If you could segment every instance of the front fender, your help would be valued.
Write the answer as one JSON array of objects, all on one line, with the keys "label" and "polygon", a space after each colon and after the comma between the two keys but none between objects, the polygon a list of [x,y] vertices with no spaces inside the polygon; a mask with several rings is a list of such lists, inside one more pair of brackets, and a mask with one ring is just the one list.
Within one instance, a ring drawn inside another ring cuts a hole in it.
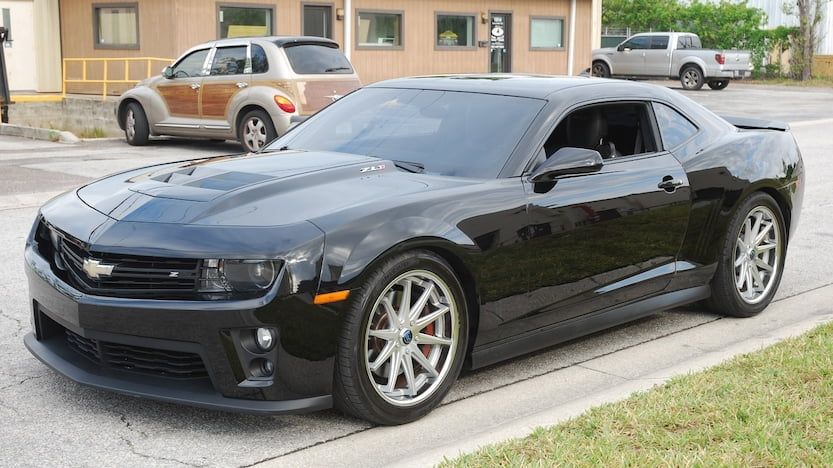
[{"label": "front fender", "polygon": [[615,73],[612,61],[610,57],[606,54],[602,53],[593,54],[592,58],[591,63],[598,61],[602,61],[607,65],[612,75]]},{"label": "front fender", "polygon": [[476,243],[458,228],[441,220],[414,216],[399,219],[381,225],[374,229],[370,229],[365,235],[355,236],[347,234],[328,236],[325,252],[322,276],[321,289],[342,289],[346,286],[355,287],[360,281],[368,267],[377,260],[405,247],[432,246],[454,251],[459,255],[461,250],[477,250]]},{"label": "front fender", "polygon": [[139,103],[142,107],[148,120],[149,125],[153,134],[156,123],[160,122],[168,118],[169,114],[167,106],[165,102],[162,98],[152,87],[145,85],[132,88],[121,95],[118,107],[118,124],[123,130],[123,112],[128,102],[135,101]]}]

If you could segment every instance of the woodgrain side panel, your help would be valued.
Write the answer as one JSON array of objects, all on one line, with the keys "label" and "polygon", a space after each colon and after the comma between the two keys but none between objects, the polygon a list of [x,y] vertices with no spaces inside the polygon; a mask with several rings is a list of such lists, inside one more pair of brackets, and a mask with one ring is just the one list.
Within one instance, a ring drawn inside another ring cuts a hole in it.
[{"label": "woodgrain side panel", "polygon": [[202,117],[207,119],[216,118],[225,118],[228,104],[235,94],[241,90],[233,83],[213,83],[203,82],[202,91]]},{"label": "woodgrain side panel", "polygon": [[190,84],[175,84],[171,85],[160,85],[156,89],[166,102],[171,115],[179,117],[199,117],[199,92],[191,89]]},{"label": "woodgrain side panel", "polygon": [[312,114],[332,103],[338,97],[345,95],[361,86],[359,80],[322,80],[320,81],[303,81],[298,83],[298,87],[300,98],[300,114],[305,115]]}]

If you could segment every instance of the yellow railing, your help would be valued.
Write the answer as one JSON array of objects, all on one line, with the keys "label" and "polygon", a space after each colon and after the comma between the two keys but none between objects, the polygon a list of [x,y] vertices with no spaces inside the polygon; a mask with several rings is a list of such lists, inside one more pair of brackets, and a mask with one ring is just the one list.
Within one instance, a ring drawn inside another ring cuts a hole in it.
[{"label": "yellow railing", "polygon": [[813,74],[818,77],[833,77],[833,55],[816,55],[814,58],[813,70]]},{"label": "yellow railing", "polygon": [[[173,63],[171,59],[151,57],[128,57],[124,58],[64,58],[62,66],[62,96],[66,97],[68,84],[100,84],[102,88],[102,99],[106,99],[109,85],[120,84],[134,84],[143,79],[151,77],[158,72],[153,65],[159,63],[166,65]],[[68,78],[68,65],[81,64],[81,78]],[[100,71],[95,78],[88,78],[88,64],[100,64]],[[136,77],[136,66],[131,76],[131,64],[139,64],[140,69],[145,72],[140,78]],[[122,69],[114,73],[110,71],[110,64],[122,64]]]}]

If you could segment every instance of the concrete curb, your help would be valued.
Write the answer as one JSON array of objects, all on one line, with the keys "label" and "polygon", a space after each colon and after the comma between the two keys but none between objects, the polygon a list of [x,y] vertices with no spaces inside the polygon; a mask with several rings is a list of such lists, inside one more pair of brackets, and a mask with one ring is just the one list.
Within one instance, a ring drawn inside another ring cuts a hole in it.
[{"label": "concrete curb", "polygon": [[51,129],[40,128],[24,126],[12,124],[0,124],[0,135],[11,136],[40,140],[71,144],[75,144],[81,141],[77,136],[70,132]]}]

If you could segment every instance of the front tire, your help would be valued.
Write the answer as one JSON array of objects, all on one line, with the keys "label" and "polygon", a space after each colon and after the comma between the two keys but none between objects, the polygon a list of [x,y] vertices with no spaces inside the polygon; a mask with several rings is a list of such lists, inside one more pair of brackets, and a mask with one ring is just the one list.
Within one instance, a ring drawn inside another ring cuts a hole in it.
[{"label": "front tire", "polygon": [[695,91],[701,89],[704,83],[704,79],[703,74],[697,66],[687,66],[682,71],[680,75],[680,81],[683,89]]},{"label": "front tire", "polygon": [[730,222],[716,273],[711,284],[712,296],[707,302],[708,307],[716,312],[735,317],[749,317],[759,314],[771,301],[776,292],[782,276],[787,244],[786,229],[783,216],[778,205],[772,197],[764,193],[758,192],[746,199],[739,207]]},{"label": "front tire", "polygon": [[722,90],[726,88],[729,84],[729,80],[717,80],[715,81],[710,81],[708,84],[709,88],[713,90]]},{"label": "front tire", "polygon": [[595,77],[609,78],[611,74],[609,66],[606,63],[599,61],[592,63],[591,71],[591,75]]},{"label": "front tire", "polygon": [[142,146],[147,144],[150,135],[148,121],[142,106],[135,102],[128,103],[125,111],[124,132],[127,143],[133,146]]},{"label": "front tire", "polygon": [[459,375],[464,360],[468,337],[468,319],[462,286],[451,267],[440,257],[429,251],[411,251],[396,256],[386,261],[368,278],[360,289],[353,291],[339,341],[334,380],[334,399],[336,407],[349,414],[382,425],[397,425],[417,420],[439,405]]},{"label": "front tire", "polygon": [[257,109],[245,114],[238,127],[238,136],[240,142],[246,151],[251,152],[257,152],[278,136],[271,119],[265,111]]}]

